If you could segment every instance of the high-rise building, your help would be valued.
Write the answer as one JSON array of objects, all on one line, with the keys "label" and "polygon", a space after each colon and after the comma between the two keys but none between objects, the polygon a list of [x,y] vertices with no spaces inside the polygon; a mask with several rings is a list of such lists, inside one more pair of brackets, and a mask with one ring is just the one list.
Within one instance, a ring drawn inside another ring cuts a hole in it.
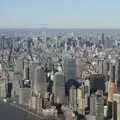
[{"label": "high-rise building", "polygon": [[90,99],[90,115],[95,116],[96,115],[96,111],[95,106],[96,105],[95,94],[91,94]]},{"label": "high-rise building", "polygon": [[31,86],[33,90],[33,92],[36,92],[35,89],[34,85],[35,87],[35,70],[38,65],[37,63],[33,63],[30,67],[30,77],[32,86],[31,84]]},{"label": "high-rise building", "polygon": [[42,108],[42,100],[41,96],[32,96],[30,104],[30,108],[33,108],[31,109],[38,111],[36,112],[40,112]]},{"label": "high-rise building", "polygon": [[[19,96],[19,88],[23,88],[23,84],[24,72],[24,58],[23,57],[19,57],[16,61],[15,70],[13,76],[13,81],[12,79],[13,86],[13,90],[12,91],[14,92],[12,93],[14,97]],[[17,100],[17,102],[18,102],[18,101]]]},{"label": "high-rise building", "polygon": [[16,61],[15,71],[18,73],[23,73],[24,65],[24,58],[23,57],[19,57]]},{"label": "high-rise building", "polygon": [[99,74],[103,74],[104,72],[104,61],[105,60],[102,59],[98,60],[98,72]]},{"label": "high-rise building", "polygon": [[120,91],[120,58],[118,61],[118,69],[117,76],[118,74],[117,81],[117,87]]},{"label": "high-rise building", "polygon": [[113,82],[112,77],[111,75],[110,78],[108,85],[108,106],[107,104],[108,107],[107,116],[110,120],[112,117],[113,103],[113,100],[116,89],[115,82]]},{"label": "high-rise building", "polygon": [[66,57],[64,59],[64,68],[65,82],[66,82],[71,79],[77,80],[76,79],[76,75],[77,77],[76,73],[77,75],[76,70],[76,60],[74,58],[70,58]]},{"label": "high-rise building", "polygon": [[0,82],[0,97],[2,98],[6,97],[6,87],[4,86],[6,86],[5,82]]},{"label": "high-rise building", "polygon": [[45,73],[43,69],[42,70],[42,66],[41,68],[38,64],[33,64],[30,69],[31,73],[30,71],[31,75],[31,78],[30,76],[32,84],[33,91],[36,95],[38,92],[42,92],[42,94],[44,94],[45,84]]},{"label": "high-rise building", "polygon": [[105,49],[112,48],[114,43],[114,40],[112,40],[107,36],[104,42],[104,45]]},{"label": "high-rise building", "polygon": [[96,120],[104,120],[104,103],[103,92],[101,91],[97,91],[96,93],[91,95],[90,98],[90,114],[91,116],[95,116],[96,118]]},{"label": "high-rise building", "polygon": [[32,92],[31,88],[20,88],[19,91],[19,104],[27,106],[31,105],[30,104],[30,102],[32,98]]},{"label": "high-rise building", "polygon": [[69,106],[73,111],[77,110],[77,90],[75,86],[71,86],[69,90]]},{"label": "high-rise building", "polygon": [[54,81],[53,89],[54,97],[54,102],[62,103],[66,103],[65,91],[65,87],[64,74],[61,72],[57,72],[56,74],[55,72]]},{"label": "high-rise building", "polygon": [[82,85],[77,89],[77,111],[84,115],[85,113],[85,106],[86,108],[85,101],[85,87],[86,86]]},{"label": "high-rise building", "polygon": [[104,92],[105,88],[105,76],[102,74],[94,74],[90,76],[90,89],[91,93],[93,93],[97,91],[98,90],[103,90]]},{"label": "high-rise building", "polygon": [[101,93],[97,92],[99,93],[96,93],[96,114],[97,120],[104,120],[104,99],[103,94],[100,90]]},{"label": "high-rise building", "polygon": [[120,94],[114,94],[113,98],[114,96],[113,109],[113,120],[120,120]]},{"label": "high-rise building", "polygon": [[108,84],[108,100],[109,102],[113,102],[113,96],[116,90],[116,88],[115,84],[112,80],[112,78],[111,76]]},{"label": "high-rise building", "polygon": [[102,35],[102,41],[103,47],[105,44],[105,37],[103,33]]},{"label": "high-rise building", "polygon": [[113,82],[115,82],[116,76],[116,66],[114,65],[112,65],[112,78]]}]

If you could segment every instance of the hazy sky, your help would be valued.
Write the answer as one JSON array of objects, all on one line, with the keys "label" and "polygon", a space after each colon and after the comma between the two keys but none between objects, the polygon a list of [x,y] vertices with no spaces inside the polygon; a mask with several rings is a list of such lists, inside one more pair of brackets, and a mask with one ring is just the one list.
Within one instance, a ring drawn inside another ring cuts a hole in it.
[{"label": "hazy sky", "polygon": [[38,28],[42,27],[57,28],[120,28],[120,0],[0,0],[0,28]]}]

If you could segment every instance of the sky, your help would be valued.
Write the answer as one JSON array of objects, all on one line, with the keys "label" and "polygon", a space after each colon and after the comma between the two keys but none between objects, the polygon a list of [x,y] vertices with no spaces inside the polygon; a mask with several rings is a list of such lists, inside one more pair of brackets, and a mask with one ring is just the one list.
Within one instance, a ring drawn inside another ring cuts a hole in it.
[{"label": "sky", "polygon": [[50,28],[120,28],[120,0],[0,0],[0,28]]}]

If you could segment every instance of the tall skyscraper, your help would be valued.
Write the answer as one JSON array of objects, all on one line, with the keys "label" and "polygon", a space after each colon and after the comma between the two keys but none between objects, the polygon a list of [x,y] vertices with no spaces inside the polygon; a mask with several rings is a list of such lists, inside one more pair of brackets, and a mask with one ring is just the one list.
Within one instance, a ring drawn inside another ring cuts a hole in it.
[{"label": "tall skyscraper", "polygon": [[115,40],[112,40],[107,36],[104,42],[105,49],[108,49],[113,47],[114,41]]},{"label": "tall skyscraper", "polygon": [[23,88],[23,84],[24,72],[24,58],[20,56],[21,57],[18,57],[17,61],[16,59],[15,71],[14,69],[13,80],[13,90],[12,90],[15,97],[18,96],[19,96],[20,92],[19,94],[20,90],[19,92],[20,88]]},{"label": "tall skyscraper", "polygon": [[120,120],[120,94],[114,94],[113,98],[114,96],[113,109],[113,120]]},{"label": "tall skyscraper", "polygon": [[77,90],[75,86],[71,86],[69,90],[69,107],[72,108],[73,111],[77,110]]},{"label": "tall skyscraper", "polygon": [[96,93],[91,95],[90,98],[90,113],[91,115],[96,117],[96,120],[104,120],[104,103],[103,92],[101,91],[97,91]]},{"label": "tall skyscraper", "polygon": [[91,93],[94,93],[98,90],[103,90],[104,92],[105,88],[105,76],[102,74],[94,74],[90,76],[90,89]]},{"label": "tall skyscraper", "polygon": [[112,80],[112,78],[111,76],[108,84],[108,100],[109,102],[113,102],[113,96],[116,90],[115,84]]},{"label": "tall skyscraper", "polygon": [[77,111],[84,115],[85,113],[85,87],[86,86],[82,85],[77,89]]},{"label": "tall skyscraper", "polygon": [[54,97],[54,101],[60,103],[66,103],[65,91],[65,87],[64,74],[61,72],[57,72],[56,74],[55,72],[54,81],[53,89]]},{"label": "tall skyscraper", "polygon": [[30,104],[30,108],[37,111],[38,113],[41,112],[42,106],[43,102],[42,104],[43,100],[42,102],[42,97],[38,95],[39,96],[32,96]]},{"label": "tall skyscraper", "polygon": [[116,66],[114,64],[112,67],[112,78],[113,82],[115,82],[116,76]]},{"label": "tall skyscraper", "polygon": [[100,59],[99,61],[98,59],[98,72],[99,74],[103,74],[104,72],[104,59]]},{"label": "tall skyscraper", "polygon": [[24,65],[24,58],[23,57],[19,57],[16,61],[15,71],[18,73],[23,73]]},{"label": "tall skyscraper", "polygon": [[29,107],[30,103],[30,102],[32,98],[32,92],[31,88],[20,88],[19,91],[19,104],[27,106],[25,105],[28,105]]},{"label": "tall skyscraper", "polygon": [[105,37],[103,33],[102,35],[102,41],[103,47],[105,44]]},{"label": "tall skyscraper", "polygon": [[104,102],[103,93],[100,91],[96,93],[96,112],[97,120],[104,120]]},{"label": "tall skyscraper", "polygon": [[45,77],[45,73],[43,69],[42,70],[42,66],[41,68],[38,64],[33,64],[30,69],[31,77],[30,76],[31,79],[33,91],[35,94],[38,94],[38,92],[42,92],[44,95],[45,84],[45,80],[46,82]]},{"label": "tall skyscraper", "polygon": [[117,81],[117,87],[120,91],[120,58],[118,61],[118,69],[117,76],[118,74]]},{"label": "tall skyscraper", "polygon": [[116,89],[115,83],[112,79],[112,76],[110,76],[110,79],[108,85],[108,109],[107,116],[110,120],[112,117],[113,103],[113,98],[115,97],[113,97],[115,93]]},{"label": "tall skyscraper", "polygon": [[97,115],[96,114],[96,110],[95,105],[96,105],[95,94],[91,94],[90,99],[90,114],[93,116]]},{"label": "tall skyscraper", "polygon": [[71,79],[77,80],[76,79],[77,74],[76,71],[76,60],[74,58],[70,58],[66,57],[64,59],[64,68],[65,82],[66,82]]}]

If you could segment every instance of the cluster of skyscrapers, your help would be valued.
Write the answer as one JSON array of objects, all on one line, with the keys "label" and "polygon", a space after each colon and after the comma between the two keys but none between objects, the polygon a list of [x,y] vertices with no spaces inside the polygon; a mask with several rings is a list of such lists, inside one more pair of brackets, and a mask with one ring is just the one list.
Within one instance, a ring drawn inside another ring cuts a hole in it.
[{"label": "cluster of skyscrapers", "polygon": [[41,113],[43,109],[49,109],[57,103],[58,104],[66,105],[70,109],[73,111],[77,111],[81,114],[85,116],[89,120],[102,120],[107,119],[120,120],[120,54],[119,45],[120,37],[114,35],[114,32],[108,31],[91,32],[87,31],[75,33],[73,32],[70,34],[65,34],[61,33],[52,35],[45,33],[37,32],[35,35],[35,31],[26,35],[20,32],[17,37],[12,34],[12,38],[8,33],[5,34],[4,32],[0,34],[0,84],[0,97],[5,98],[16,103],[20,105],[27,106],[31,109],[35,110],[37,113]]}]

